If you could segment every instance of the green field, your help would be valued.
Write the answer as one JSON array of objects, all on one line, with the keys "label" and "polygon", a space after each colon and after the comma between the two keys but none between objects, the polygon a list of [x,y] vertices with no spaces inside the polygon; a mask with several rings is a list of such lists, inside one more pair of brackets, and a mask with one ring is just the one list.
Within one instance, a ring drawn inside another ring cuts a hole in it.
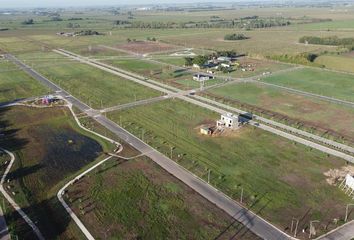
[{"label": "green field", "polygon": [[[117,76],[87,65],[72,61],[55,53],[35,53],[33,54],[21,55],[20,58],[27,59],[25,63],[28,63],[45,76],[86,103],[95,108],[109,107],[126,103],[131,102],[136,100],[140,100],[161,95],[161,93],[142,86],[129,80],[123,79]],[[49,57],[52,61],[48,61]]]},{"label": "green field", "polygon": [[5,137],[0,138],[0,146],[15,153],[16,157],[15,163],[8,176],[12,181],[5,186],[10,186],[10,192],[15,192],[15,200],[37,225],[46,238],[51,239],[66,239],[74,237],[81,238],[81,234],[59,203],[56,198],[56,194],[60,186],[67,181],[77,172],[86,166],[92,164],[96,159],[100,159],[103,151],[109,151],[114,147],[97,137],[90,134],[78,127],[75,121],[68,110],[63,108],[43,109],[36,109],[24,107],[13,107],[15,108],[2,109],[1,122],[5,123],[4,128]]},{"label": "green field", "polygon": [[15,99],[26,98],[35,96],[39,96],[47,94],[50,91],[44,87],[34,79],[21,70],[15,65],[5,60],[0,60],[0,102],[5,102],[15,100]]},{"label": "green field", "polygon": [[[251,205],[257,198],[258,202],[252,207],[255,212],[260,211],[260,214],[282,228],[284,228],[290,224],[289,215],[301,218],[306,211],[311,209],[311,215],[323,220],[328,219],[342,211],[348,199],[338,188],[328,185],[325,180],[324,172],[344,166],[345,162],[333,157],[329,157],[322,153],[291,142],[267,132],[249,127],[245,127],[230,135],[222,137],[205,137],[198,134],[200,125],[217,120],[219,116],[209,111],[178,100],[171,100],[110,114],[109,118],[117,122],[121,122],[124,127],[139,137],[143,137],[146,142],[173,159],[200,177],[206,179],[208,170],[211,169],[211,184],[238,200],[241,185],[247,193],[247,204]],[[321,211],[327,206],[333,206],[337,209],[330,209],[326,212]],[[309,196],[307,192],[313,192]],[[171,157],[171,148],[173,149]]]},{"label": "green field", "polygon": [[[124,69],[128,71],[134,72],[157,81],[176,87],[180,89],[186,89],[197,88],[201,85],[192,79],[193,75],[192,73],[182,69],[181,70],[172,68],[172,67],[157,63],[149,62],[148,60],[129,59],[125,60],[109,60],[103,61],[114,66]],[[213,85],[222,81],[218,79],[206,81],[206,86]]]},{"label": "green field", "polygon": [[106,238],[125,239],[213,239],[220,235],[220,239],[227,239],[233,236],[239,239],[258,239],[255,235],[242,228],[241,224],[235,223],[228,227],[233,221],[231,217],[182,183],[170,175],[150,160],[146,158],[139,158],[127,161],[120,159],[109,162],[90,175],[69,188],[69,192],[66,196],[67,200],[72,203],[74,209],[95,237],[102,236],[102,232],[107,231]]},{"label": "green field", "polygon": [[[236,101],[232,104],[237,107],[244,106],[246,111],[248,104],[252,109],[255,112],[266,114],[266,110],[271,112],[267,113],[271,116],[273,112],[279,114],[278,119],[282,119],[286,116],[296,122],[300,122],[305,125],[312,126],[322,129],[322,134],[328,130],[335,131],[340,135],[348,138],[354,140],[354,123],[350,120],[354,118],[354,109],[336,104],[332,104],[327,102],[286,92],[273,87],[265,86],[260,84],[246,83],[239,83],[236,84],[224,86],[210,90],[206,93],[211,93],[210,97],[217,96],[226,100]],[[333,119],[336,119],[336,124],[333,124]],[[251,107],[254,105],[255,109]]]},{"label": "green field", "polygon": [[354,73],[354,59],[353,57],[349,57],[338,55],[324,55],[319,57],[318,57],[315,62],[321,65],[323,65],[327,68],[340,71],[350,72]]},{"label": "green field", "polygon": [[268,77],[262,79],[263,81],[300,90],[335,98],[354,102],[354,76],[349,74],[344,74],[323,70],[311,69],[307,68],[299,70],[275,75]]}]

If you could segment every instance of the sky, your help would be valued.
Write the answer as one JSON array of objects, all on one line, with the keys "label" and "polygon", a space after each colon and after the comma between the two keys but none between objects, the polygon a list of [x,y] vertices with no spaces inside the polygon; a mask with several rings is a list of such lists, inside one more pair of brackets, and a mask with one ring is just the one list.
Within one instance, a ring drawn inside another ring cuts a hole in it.
[{"label": "sky", "polygon": [[[111,5],[134,4],[144,4],[173,3],[179,3],[202,2],[220,2],[233,1],[231,0],[199,0],[195,1],[191,0],[150,0],[0,0],[0,8],[26,7],[54,7],[77,6],[94,6],[101,5],[99,6],[107,5]],[[238,3],[243,0],[237,0]]]}]

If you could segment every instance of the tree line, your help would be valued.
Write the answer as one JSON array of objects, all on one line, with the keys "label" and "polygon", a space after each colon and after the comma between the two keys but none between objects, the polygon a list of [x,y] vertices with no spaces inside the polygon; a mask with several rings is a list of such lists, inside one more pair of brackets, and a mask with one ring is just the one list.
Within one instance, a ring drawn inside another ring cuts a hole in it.
[{"label": "tree line", "polygon": [[300,38],[299,42],[301,43],[310,44],[323,45],[342,46],[350,48],[352,51],[354,48],[354,38],[340,38],[336,36],[323,37],[309,36],[305,36],[301,38]]}]

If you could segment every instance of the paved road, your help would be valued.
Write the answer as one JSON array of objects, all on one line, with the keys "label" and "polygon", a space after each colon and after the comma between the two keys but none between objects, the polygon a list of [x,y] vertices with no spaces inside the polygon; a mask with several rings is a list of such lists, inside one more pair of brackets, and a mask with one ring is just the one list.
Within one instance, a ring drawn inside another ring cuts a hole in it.
[{"label": "paved road", "polygon": [[44,240],[44,238],[42,234],[38,228],[33,222],[27,215],[17,204],[11,197],[4,188],[4,186],[3,185],[9,172],[14,164],[15,158],[14,154],[4,149],[0,148],[1,151],[3,151],[9,155],[11,159],[10,162],[1,178],[0,185],[0,192],[3,194],[6,199],[10,204],[21,216],[32,229],[33,231],[36,235],[39,240]]},{"label": "paved road", "polygon": [[350,240],[354,238],[354,220],[350,222],[333,231],[332,231],[325,235],[321,236],[318,238],[315,239],[318,240]]},{"label": "paved road", "polygon": [[[248,228],[255,234],[264,239],[274,240],[281,239],[292,239],[291,237],[260,217],[240,205],[221,192],[211,186],[205,182],[177,164],[172,160],[168,158],[130,133],[102,115],[98,115],[93,111],[92,117],[98,122],[139,151],[147,156],[171,174],[183,182],[204,197],[226,212]],[[69,94],[58,86],[21,62],[13,56],[8,55],[7,58],[20,66],[28,73],[36,79],[59,94],[74,106],[78,108],[82,111],[90,114],[93,110],[88,106]]]}]

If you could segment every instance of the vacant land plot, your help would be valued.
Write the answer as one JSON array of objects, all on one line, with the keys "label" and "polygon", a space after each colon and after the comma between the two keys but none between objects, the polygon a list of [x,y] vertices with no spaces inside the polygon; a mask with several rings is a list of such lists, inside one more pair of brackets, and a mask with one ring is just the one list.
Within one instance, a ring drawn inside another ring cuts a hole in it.
[{"label": "vacant land plot", "polygon": [[323,65],[327,68],[341,71],[352,72],[354,73],[354,60],[353,55],[351,58],[349,54],[347,55],[326,55],[318,57],[315,62],[321,65]]},{"label": "vacant land plot", "polygon": [[235,77],[249,77],[254,76],[261,75],[264,73],[270,73],[286,69],[291,67],[290,65],[279,63],[272,62],[270,61],[257,59],[247,58],[241,58],[236,62],[240,65],[236,68],[236,70],[230,73],[230,76]]},{"label": "vacant land plot", "polygon": [[[124,60],[105,60],[104,62],[123,69],[140,74],[140,75],[148,77],[160,82],[182,89],[188,89],[195,88],[200,86],[199,82],[193,80],[193,74],[185,69],[176,69],[172,67],[157,63],[148,60],[130,59]],[[222,80],[215,79],[215,80],[206,81],[206,86],[212,85],[217,83]]]},{"label": "vacant land plot", "polygon": [[[276,88],[254,83],[241,83],[224,86],[210,90],[206,93],[208,97],[215,98],[220,101],[224,100],[229,102],[233,105],[239,107],[243,107],[247,110],[260,114],[265,114],[280,119],[289,118],[289,122],[298,123],[303,123],[301,125],[316,127],[323,132],[332,131],[337,133],[336,135],[344,136],[354,142],[354,124],[352,120],[354,117],[354,109],[336,104],[333,104],[311,98],[289,93]],[[335,118],[335,124],[332,123]]]},{"label": "vacant land plot", "polygon": [[143,54],[153,53],[158,52],[172,51],[178,49],[179,47],[163,43],[158,42],[142,41],[135,41],[137,42],[132,42],[125,44],[123,44],[116,46],[118,49],[122,49],[122,50],[134,53]]},{"label": "vacant land plot", "polygon": [[214,122],[219,116],[209,111],[178,100],[170,100],[151,105],[119,112],[112,113],[108,116],[114,121],[121,122],[124,127],[139,137],[143,137],[145,141],[167,155],[199,176],[206,179],[208,174],[208,170],[211,170],[211,184],[217,187],[236,199],[240,196],[240,185],[247,193],[244,202],[253,208],[252,209],[281,227],[286,229],[292,221],[288,216],[305,217],[301,225],[308,225],[308,219],[315,216],[320,219],[322,224],[326,224],[343,212],[348,199],[337,187],[329,186],[323,173],[332,168],[338,168],[345,165],[344,161],[294,143],[267,132],[249,127],[245,127],[234,133],[223,137],[205,137],[199,135],[199,126],[206,123]]},{"label": "vacant land plot", "polygon": [[112,50],[101,46],[97,46],[87,45],[89,46],[75,47],[66,47],[66,49],[80,55],[88,57],[106,57],[123,56],[127,55],[126,53],[119,51]]},{"label": "vacant land plot", "polygon": [[297,89],[313,93],[345,100],[354,102],[354,76],[350,74],[344,74],[317,69],[310,69],[306,68],[300,70],[279,74],[264,78],[262,80],[267,82]]},{"label": "vacant land plot", "polygon": [[78,234],[75,226],[57,200],[56,193],[64,180],[72,175],[101,156],[104,151],[109,151],[113,146],[106,142],[94,136],[88,134],[77,126],[75,121],[71,116],[69,111],[64,108],[42,109],[35,109],[23,107],[16,107],[8,109],[3,109],[0,120],[5,123],[5,136],[0,139],[0,145],[16,154],[16,161],[8,176],[11,182],[7,184],[9,191],[15,193],[14,197],[16,201],[32,219],[38,226],[47,239],[53,239],[59,238],[63,239],[69,239]]},{"label": "vacant land plot", "polygon": [[43,95],[48,93],[48,89],[47,89],[40,84],[34,79],[21,70],[15,65],[5,60],[0,60],[0,102],[11,101],[17,99]]},{"label": "vacant land plot", "polygon": [[83,179],[68,189],[67,200],[72,202],[74,209],[95,237],[100,237],[104,232],[106,238],[131,239],[216,239],[228,239],[232,237],[239,239],[258,239],[230,217],[211,203],[160,168],[149,159],[141,158],[127,161],[119,159],[107,163],[90,176]]},{"label": "vacant land plot", "polygon": [[[49,53],[36,53],[30,56],[23,56],[24,59],[32,59],[25,62],[29,63],[39,72],[71,93],[91,106],[95,108],[109,107],[147,98],[159,96],[161,93],[147,88],[133,82],[88,65],[70,61],[59,55],[51,52]],[[47,57],[58,58],[60,62],[58,65],[45,63],[40,60],[43,55]],[[34,59],[39,58],[38,62]]]}]

